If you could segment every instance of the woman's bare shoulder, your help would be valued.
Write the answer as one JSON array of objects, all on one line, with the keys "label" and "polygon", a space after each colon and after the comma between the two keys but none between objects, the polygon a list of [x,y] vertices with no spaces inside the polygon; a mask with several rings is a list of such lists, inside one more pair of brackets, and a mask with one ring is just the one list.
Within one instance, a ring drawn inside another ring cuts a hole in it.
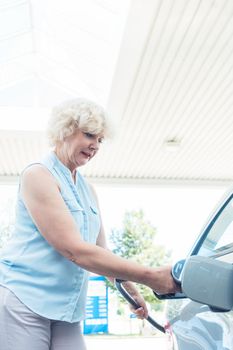
[{"label": "woman's bare shoulder", "polygon": [[24,169],[24,170],[21,176],[21,184],[24,185],[30,185],[34,187],[41,187],[42,184],[44,188],[47,186],[55,185],[57,186],[58,185],[56,180],[49,170],[43,165],[39,163],[37,163],[31,165]]}]

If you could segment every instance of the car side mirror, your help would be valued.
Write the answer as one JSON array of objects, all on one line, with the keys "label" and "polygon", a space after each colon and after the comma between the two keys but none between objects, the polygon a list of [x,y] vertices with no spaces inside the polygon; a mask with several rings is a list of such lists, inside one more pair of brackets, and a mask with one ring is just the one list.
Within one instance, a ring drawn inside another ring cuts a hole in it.
[{"label": "car side mirror", "polygon": [[214,311],[224,312],[229,311],[233,308],[233,265],[228,263],[213,259],[214,258],[199,256],[191,256],[186,261],[182,272],[181,281],[182,290],[185,295],[192,300],[209,306]]}]

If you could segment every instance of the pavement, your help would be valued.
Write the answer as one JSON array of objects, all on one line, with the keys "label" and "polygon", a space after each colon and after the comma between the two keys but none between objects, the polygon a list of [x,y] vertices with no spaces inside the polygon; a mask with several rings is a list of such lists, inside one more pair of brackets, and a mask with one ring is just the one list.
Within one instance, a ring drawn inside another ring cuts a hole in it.
[{"label": "pavement", "polygon": [[86,334],[85,339],[87,346],[87,350],[140,350],[144,349],[149,350],[168,350],[165,336],[153,336],[149,337],[141,336],[118,336],[104,335],[106,336],[97,335],[87,336]]}]

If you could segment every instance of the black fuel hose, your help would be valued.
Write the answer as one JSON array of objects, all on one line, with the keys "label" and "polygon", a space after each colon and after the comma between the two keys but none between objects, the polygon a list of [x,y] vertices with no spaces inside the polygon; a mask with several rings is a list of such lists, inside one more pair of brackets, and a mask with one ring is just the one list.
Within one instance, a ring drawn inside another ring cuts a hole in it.
[{"label": "black fuel hose", "polygon": [[[132,297],[121,284],[126,281],[118,279],[115,279],[115,285],[118,290],[125,299],[127,301],[136,309],[140,307],[140,306]],[[165,328],[154,320],[151,316],[148,315],[148,316],[146,319],[150,324],[160,331],[164,333],[165,333]]]}]

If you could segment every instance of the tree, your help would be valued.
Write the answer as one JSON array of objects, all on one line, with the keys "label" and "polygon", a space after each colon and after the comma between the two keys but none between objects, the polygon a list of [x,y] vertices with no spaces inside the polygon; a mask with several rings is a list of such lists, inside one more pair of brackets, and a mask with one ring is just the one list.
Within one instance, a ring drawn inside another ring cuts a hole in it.
[{"label": "tree", "polygon": [[[164,246],[156,244],[155,240],[157,232],[155,227],[150,222],[145,219],[143,211],[139,210],[140,211],[129,211],[125,213],[123,220],[123,227],[120,229],[113,229],[110,236],[110,241],[113,245],[113,252],[122,257],[133,260],[141,264],[153,267],[157,267],[161,265],[165,265],[169,263],[171,259],[171,252],[165,250]],[[161,302],[157,299],[155,297],[152,291],[144,285],[138,285],[139,288],[146,301],[150,303],[151,307],[155,310],[161,309]],[[111,289],[116,287],[110,286]]]}]

